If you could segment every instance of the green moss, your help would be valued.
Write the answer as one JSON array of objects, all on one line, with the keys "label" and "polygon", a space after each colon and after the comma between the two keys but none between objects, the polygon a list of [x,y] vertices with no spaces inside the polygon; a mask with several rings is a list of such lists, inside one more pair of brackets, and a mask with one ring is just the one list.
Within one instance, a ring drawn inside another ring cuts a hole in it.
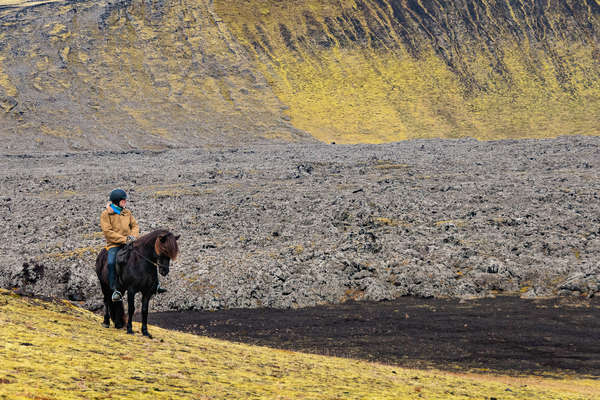
[{"label": "green moss", "polygon": [[[559,379],[531,377],[511,378],[506,376],[449,373],[434,370],[420,371],[345,359],[319,356],[232,343],[150,327],[155,338],[150,340],[138,334],[131,336],[120,330],[102,328],[98,316],[64,302],[49,302],[19,297],[5,290],[0,290],[0,399],[96,399],[111,398],[156,399],[408,399],[419,397],[430,399],[478,399],[494,397],[505,399],[587,399],[600,391],[599,381],[570,376]],[[134,323],[134,330],[139,331],[139,324]]]},{"label": "green moss", "polygon": [[[561,31],[565,17],[555,4],[548,4],[543,11],[554,28],[553,37],[541,38],[533,44],[513,32],[535,32],[529,5],[523,2],[518,10],[508,2],[497,0],[481,2],[478,19],[469,14],[470,34],[454,30],[448,16],[459,12],[444,2],[436,2],[441,8],[436,12],[429,3],[429,9],[420,2],[421,14],[402,2],[407,21],[396,21],[392,3],[399,7],[399,2],[364,1],[359,8],[354,1],[316,1],[275,2],[271,0],[218,1],[215,7],[239,40],[254,58],[276,93],[290,108],[288,112],[295,126],[305,130],[324,142],[353,143],[363,142],[376,143],[415,138],[472,136],[480,139],[535,138],[572,134],[600,134],[600,69],[597,62],[597,47],[568,37],[574,33]],[[588,22],[598,28],[598,16],[588,9]],[[423,34],[433,22],[438,29],[431,37]],[[505,8],[508,21],[496,14]],[[398,36],[402,30],[409,33],[408,39]],[[408,47],[408,41],[417,51]]]}]

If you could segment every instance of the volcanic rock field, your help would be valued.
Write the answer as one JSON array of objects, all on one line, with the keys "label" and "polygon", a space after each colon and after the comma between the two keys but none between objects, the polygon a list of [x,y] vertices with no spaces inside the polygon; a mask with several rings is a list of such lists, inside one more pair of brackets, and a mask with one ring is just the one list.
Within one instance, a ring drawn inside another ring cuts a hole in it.
[{"label": "volcanic rock field", "polygon": [[598,170],[600,163],[600,138],[577,136],[556,139],[482,142],[472,139],[450,140],[418,140],[378,145],[299,144],[201,148],[153,151],[50,153],[0,156],[0,216],[3,222],[1,247],[0,286],[26,293],[67,298],[91,309],[101,308],[101,296],[94,269],[96,254],[105,245],[98,219],[112,189],[120,186],[130,194],[130,206],[144,234],[163,226],[180,235],[180,255],[162,284],[170,291],[153,299],[153,310],[172,310],[268,307],[292,308],[353,300],[384,300],[406,296],[471,298],[511,294],[529,298],[562,295],[590,297],[599,291],[600,213]]}]

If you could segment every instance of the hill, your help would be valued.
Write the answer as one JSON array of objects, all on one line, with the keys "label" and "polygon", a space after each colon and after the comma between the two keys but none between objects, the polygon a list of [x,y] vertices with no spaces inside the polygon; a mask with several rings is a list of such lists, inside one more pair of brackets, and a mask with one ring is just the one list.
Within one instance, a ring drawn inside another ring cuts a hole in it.
[{"label": "hill", "polygon": [[393,0],[311,1],[279,2],[267,0],[215,2],[215,8],[270,82],[276,94],[289,106],[293,124],[322,140],[343,143],[377,143],[418,138],[452,138],[468,136],[480,139],[535,138],[569,134],[597,134],[600,111],[600,52],[599,48],[600,4],[596,1],[549,1],[487,0],[483,1]]},{"label": "hill", "polygon": [[571,1],[440,0],[296,1],[291,3],[268,0],[234,1],[106,1],[24,2],[17,0],[3,0],[0,10],[0,121],[5,152],[55,149],[152,148],[289,141],[320,141],[343,143],[379,143],[415,138],[452,138],[469,136],[481,139],[535,138],[574,134],[599,135],[600,95],[599,29],[600,5],[597,0]]},{"label": "hill", "polygon": [[161,399],[398,399],[424,398],[465,399],[473,398],[532,399],[588,399],[600,391],[597,380],[572,377],[563,380],[535,377],[513,377],[412,370],[345,359],[324,357],[231,343],[150,327],[156,338],[149,340],[138,334],[130,336],[123,331],[101,328],[98,316],[62,301],[47,301],[20,297],[0,289],[0,331],[3,339],[0,349],[0,399],[97,399],[110,398]]}]

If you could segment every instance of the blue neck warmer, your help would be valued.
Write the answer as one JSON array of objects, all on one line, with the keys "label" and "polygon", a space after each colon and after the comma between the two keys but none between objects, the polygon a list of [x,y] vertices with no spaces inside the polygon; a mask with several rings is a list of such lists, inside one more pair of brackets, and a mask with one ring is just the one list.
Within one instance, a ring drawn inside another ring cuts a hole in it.
[{"label": "blue neck warmer", "polygon": [[110,204],[111,207],[116,214],[120,215],[123,209],[123,208],[120,207],[114,204]]}]

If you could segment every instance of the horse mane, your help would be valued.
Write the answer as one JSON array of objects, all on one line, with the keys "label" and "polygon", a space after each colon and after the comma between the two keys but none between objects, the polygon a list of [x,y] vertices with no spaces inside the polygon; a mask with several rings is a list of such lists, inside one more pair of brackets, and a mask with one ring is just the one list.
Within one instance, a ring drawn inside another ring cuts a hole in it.
[{"label": "horse mane", "polygon": [[[145,247],[154,246],[155,253],[159,255],[161,254],[168,256],[172,261],[176,259],[179,251],[176,238],[171,232],[165,229],[159,229],[142,236],[135,241],[135,248],[140,246]],[[164,241],[160,240],[164,236]]]}]

